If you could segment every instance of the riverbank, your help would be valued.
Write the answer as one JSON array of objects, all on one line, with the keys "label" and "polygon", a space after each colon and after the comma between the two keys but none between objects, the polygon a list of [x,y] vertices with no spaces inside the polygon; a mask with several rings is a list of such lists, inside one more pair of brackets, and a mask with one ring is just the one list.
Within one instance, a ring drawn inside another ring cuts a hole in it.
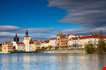
[{"label": "riverbank", "polygon": [[80,50],[76,49],[72,49],[64,50],[60,49],[62,50],[52,50],[40,51],[43,53],[65,53],[74,54],[78,54],[76,53],[81,54],[85,54],[86,53],[85,50],[81,49]]},{"label": "riverbank", "polygon": [[77,54],[85,54],[86,53],[84,49],[55,49],[57,50],[53,49],[55,50],[51,49],[53,50],[43,50],[31,51],[27,52],[23,51],[17,51],[5,52],[0,52],[1,53],[64,53],[75,54],[79,53]]}]

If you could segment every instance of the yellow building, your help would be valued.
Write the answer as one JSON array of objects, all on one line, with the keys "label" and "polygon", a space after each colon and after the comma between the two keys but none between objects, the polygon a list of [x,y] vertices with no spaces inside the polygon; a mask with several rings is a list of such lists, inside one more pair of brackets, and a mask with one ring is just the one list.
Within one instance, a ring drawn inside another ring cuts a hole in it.
[{"label": "yellow building", "polygon": [[6,42],[2,44],[2,52],[4,53],[8,53],[12,51],[14,51],[12,44],[13,43],[7,42]]},{"label": "yellow building", "polygon": [[57,37],[56,42],[58,47],[63,48],[67,48],[68,47],[67,43],[68,45],[68,36],[64,34],[61,32],[60,31],[57,35]]}]

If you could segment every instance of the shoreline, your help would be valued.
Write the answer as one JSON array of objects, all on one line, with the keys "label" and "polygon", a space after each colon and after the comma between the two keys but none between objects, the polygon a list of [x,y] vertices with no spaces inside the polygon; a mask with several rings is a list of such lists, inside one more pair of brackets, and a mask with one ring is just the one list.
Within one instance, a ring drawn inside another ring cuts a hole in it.
[{"label": "shoreline", "polygon": [[23,51],[17,51],[5,52],[0,52],[0,54],[4,54],[7,53],[5,54],[18,53],[52,53],[50,54],[55,53],[63,53],[74,54],[78,54],[76,53],[81,54],[85,54],[86,53],[84,49],[60,49],[56,50],[44,50],[32,51],[27,52]]}]

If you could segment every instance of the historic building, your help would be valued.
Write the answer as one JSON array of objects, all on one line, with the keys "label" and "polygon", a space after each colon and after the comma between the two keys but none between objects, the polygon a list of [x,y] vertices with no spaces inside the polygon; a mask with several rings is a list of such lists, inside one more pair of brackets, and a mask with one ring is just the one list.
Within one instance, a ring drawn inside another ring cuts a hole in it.
[{"label": "historic building", "polygon": [[56,40],[56,38],[50,38],[49,41],[49,45],[54,48],[57,47]]},{"label": "historic building", "polygon": [[13,39],[14,42],[19,42],[19,38],[17,34],[17,32],[15,36]]},{"label": "historic building", "polygon": [[75,35],[68,35],[68,47],[80,47],[81,45],[80,46],[80,41],[79,36]]},{"label": "historic building", "polygon": [[97,36],[89,35],[85,35],[87,36],[82,36],[78,37],[81,39],[79,40],[82,48],[85,48],[83,47],[87,44],[92,44],[96,46],[98,44],[99,38]]},{"label": "historic building", "polygon": [[57,47],[62,48],[67,48],[68,47],[67,43],[68,45],[68,36],[64,34],[61,32],[60,31],[57,35],[57,37],[56,41]]},{"label": "historic building", "polygon": [[42,42],[40,46],[40,48],[49,48],[50,47],[49,40],[46,40],[42,41]]},{"label": "historic building", "polygon": [[14,49],[11,42],[6,42],[2,43],[2,52],[4,53],[8,53],[14,51]]},{"label": "historic building", "polygon": [[28,52],[32,50],[32,48],[30,42],[32,39],[30,35],[29,37],[28,31],[28,29],[25,33],[25,34],[23,42],[25,45],[25,51]]},{"label": "historic building", "polygon": [[29,36],[28,31],[28,29],[25,33],[25,35],[22,42],[19,41],[19,38],[17,34],[16,35],[14,38],[13,45],[16,49],[18,51],[23,51],[27,52],[36,51],[36,45],[35,41],[33,41],[31,36]]},{"label": "historic building", "polygon": [[67,47],[74,48],[72,47],[77,48],[84,48],[86,44],[93,44],[96,48],[98,43],[98,42],[101,38],[102,39],[106,41],[106,36],[100,35],[99,36],[95,35],[70,35],[72,34],[66,35],[64,34],[60,32],[60,33],[57,34],[57,37],[56,42],[57,46],[62,48]]}]

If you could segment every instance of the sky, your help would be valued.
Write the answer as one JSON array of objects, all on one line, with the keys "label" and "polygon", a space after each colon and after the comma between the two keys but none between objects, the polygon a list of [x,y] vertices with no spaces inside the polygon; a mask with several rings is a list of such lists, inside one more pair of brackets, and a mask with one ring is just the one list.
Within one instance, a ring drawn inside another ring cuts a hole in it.
[{"label": "sky", "polygon": [[23,38],[25,31],[27,30],[29,31],[29,35],[33,37],[33,39],[46,39],[51,38],[56,36],[57,32],[72,33],[85,33],[99,31],[106,31],[105,27],[106,27],[106,7],[106,0],[0,0],[0,41],[5,41],[10,40],[15,36],[16,32],[20,38]]}]

